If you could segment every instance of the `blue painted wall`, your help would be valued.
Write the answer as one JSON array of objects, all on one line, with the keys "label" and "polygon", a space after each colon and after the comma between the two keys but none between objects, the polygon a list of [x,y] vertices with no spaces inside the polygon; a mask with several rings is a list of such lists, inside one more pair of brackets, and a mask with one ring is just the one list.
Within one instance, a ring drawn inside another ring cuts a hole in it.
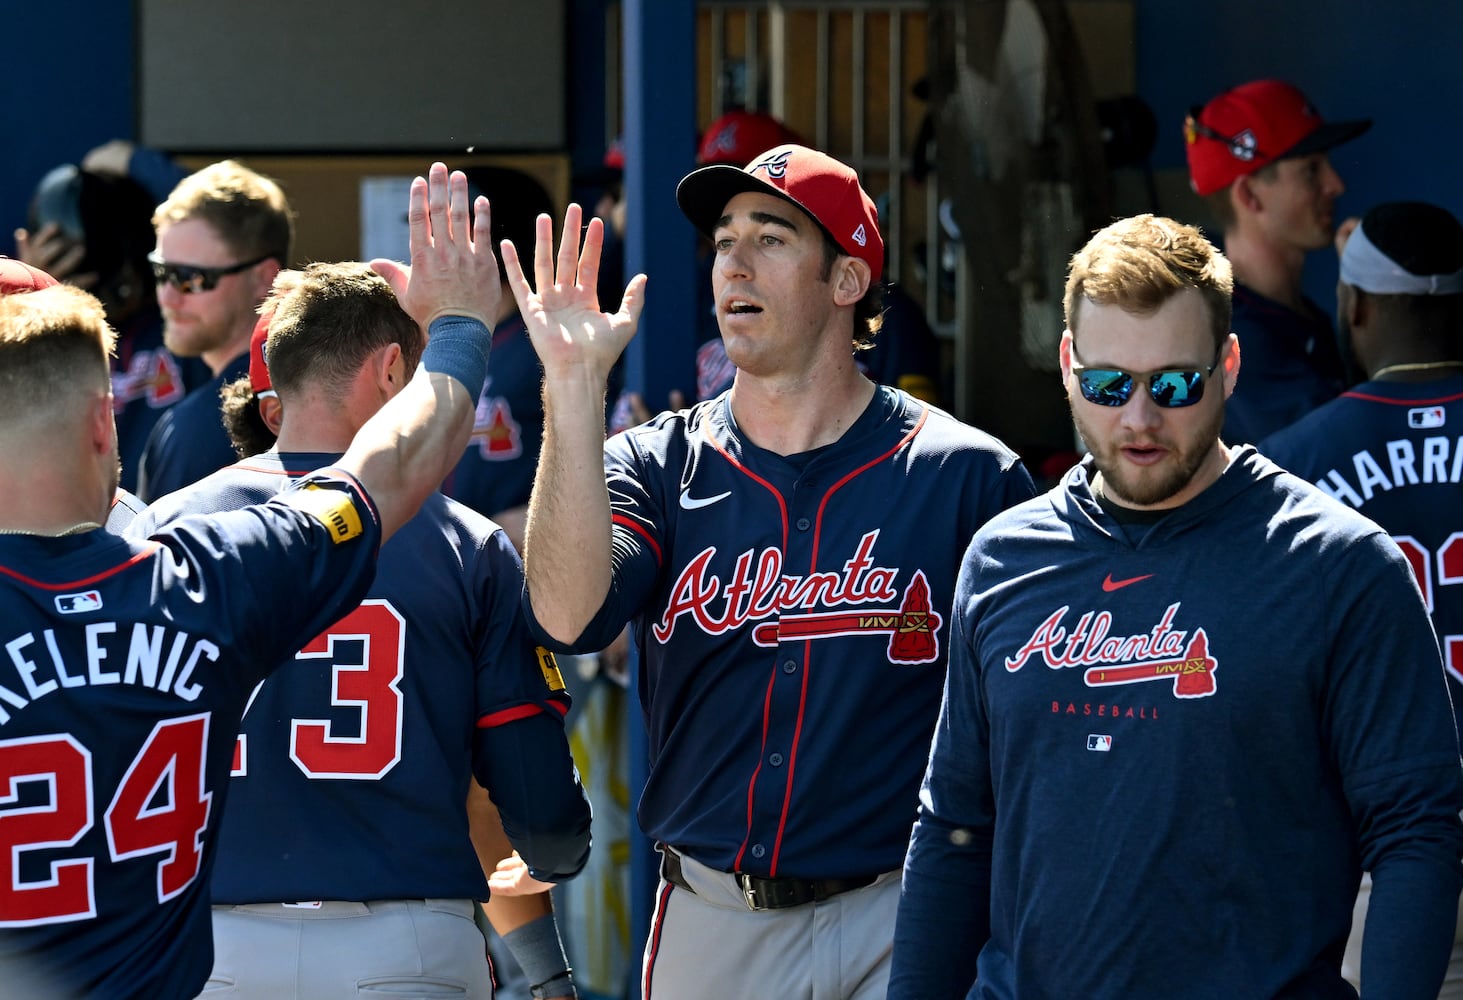
[{"label": "blue painted wall", "polygon": [[14,254],[12,231],[24,223],[30,192],[47,170],[61,163],[78,161],[92,147],[113,138],[131,138],[134,133],[133,90],[134,30],[131,4],[108,0],[71,0],[53,4],[5,4],[0,42],[5,69],[4,96],[0,108],[0,254]]}]

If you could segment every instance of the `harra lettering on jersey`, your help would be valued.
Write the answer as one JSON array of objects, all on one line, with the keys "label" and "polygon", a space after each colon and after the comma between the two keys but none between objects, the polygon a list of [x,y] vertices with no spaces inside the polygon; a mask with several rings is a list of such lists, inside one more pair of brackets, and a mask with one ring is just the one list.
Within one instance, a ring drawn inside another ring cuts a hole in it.
[{"label": "harra lettering on jersey", "polygon": [[1463,483],[1463,437],[1452,439],[1440,436],[1430,436],[1419,441],[1421,455],[1413,441],[1405,439],[1392,440],[1386,443],[1384,461],[1365,449],[1352,454],[1353,478],[1349,480],[1340,470],[1331,469],[1316,481],[1317,486],[1334,498],[1359,508],[1378,492],[1407,486]]},{"label": "harra lettering on jersey", "polygon": [[4,643],[9,662],[0,661],[0,727],[11,721],[11,709],[21,709],[44,696],[60,689],[118,684],[137,685],[172,694],[190,703],[198,698],[203,688],[191,679],[201,659],[216,663],[220,650],[211,642],[164,626],[133,623],[129,633],[115,622],[94,622],[84,626],[84,657],[68,659],[62,652],[54,629],[24,633]]},{"label": "harra lettering on jersey", "polygon": [[1209,653],[1207,635],[1201,626],[1193,634],[1171,627],[1181,603],[1174,603],[1167,608],[1159,622],[1149,632],[1126,636],[1109,635],[1113,619],[1110,612],[1083,611],[1070,633],[1060,624],[1071,608],[1063,606],[1043,621],[1017,653],[1004,661],[1008,672],[1018,671],[1036,654],[1052,669],[1085,667],[1084,683],[1091,688],[1171,679],[1176,698],[1206,697],[1215,693],[1217,662]]},{"label": "harra lettering on jersey", "polygon": [[[896,587],[899,570],[874,565],[873,550],[880,531],[874,530],[861,537],[855,553],[838,571],[805,576],[783,575],[783,552],[774,548],[744,551],[736,557],[731,578],[723,588],[721,579],[709,571],[718,551],[714,546],[704,549],[686,565],[670,589],[670,601],[652,633],[660,643],[669,641],[681,616],[690,616],[695,625],[708,634],[718,635],[756,621],[752,636],[759,646],[774,647],[783,641],[866,635],[887,637],[887,653],[892,662],[914,664],[934,662],[939,654],[937,633],[943,618],[931,609],[930,587],[923,572],[916,570],[901,596]],[[789,613],[794,608],[854,606],[858,611]]]}]

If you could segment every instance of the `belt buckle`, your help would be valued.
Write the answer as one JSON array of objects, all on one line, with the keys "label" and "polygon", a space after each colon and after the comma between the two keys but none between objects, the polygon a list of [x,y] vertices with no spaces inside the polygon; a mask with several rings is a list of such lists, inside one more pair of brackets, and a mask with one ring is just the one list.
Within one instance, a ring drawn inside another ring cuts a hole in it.
[{"label": "belt buckle", "polygon": [[763,908],[758,902],[756,889],[752,882],[753,876],[739,871],[734,875],[742,891],[743,896],[750,910],[757,911]]}]

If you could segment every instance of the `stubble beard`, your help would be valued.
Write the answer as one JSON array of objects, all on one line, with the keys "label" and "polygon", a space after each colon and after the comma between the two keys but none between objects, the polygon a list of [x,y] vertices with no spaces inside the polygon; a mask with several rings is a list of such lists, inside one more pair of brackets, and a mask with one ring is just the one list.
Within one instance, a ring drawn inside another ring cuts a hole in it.
[{"label": "stubble beard", "polygon": [[1124,460],[1121,453],[1122,446],[1131,442],[1124,440],[1103,441],[1073,406],[1072,415],[1077,429],[1093,458],[1094,465],[1103,482],[1103,493],[1119,503],[1140,507],[1149,507],[1169,500],[1185,490],[1193,481],[1214,447],[1222,427],[1224,410],[1220,408],[1194,429],[1194,434],[1186,441],[1176,442],[1168,438],[1154,436],[1151,443],[1167,447],[1170,453],[1158,464],[1145,467],[1134,466]]}]

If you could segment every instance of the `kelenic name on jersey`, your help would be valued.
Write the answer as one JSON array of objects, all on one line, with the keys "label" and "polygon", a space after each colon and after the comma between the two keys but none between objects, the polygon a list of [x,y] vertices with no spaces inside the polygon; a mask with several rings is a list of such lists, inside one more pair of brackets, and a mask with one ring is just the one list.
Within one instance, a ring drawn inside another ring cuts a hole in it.
[{"label": "kelenic name on jersey", "polygon": [[12,710],[19,710],[55,691],[81,687],[126,684],[153,689],[191,702],[197,700],[204,688],[193,678],[200,661],[218,662],[219,648],[210,641],[167,626],[136,623],[120,626],[114,621],[92,622],[65,632],[63,641],[54,629],[22,633],[4,642],[7,655],[0,663],[0,728],[12,719]]}]

